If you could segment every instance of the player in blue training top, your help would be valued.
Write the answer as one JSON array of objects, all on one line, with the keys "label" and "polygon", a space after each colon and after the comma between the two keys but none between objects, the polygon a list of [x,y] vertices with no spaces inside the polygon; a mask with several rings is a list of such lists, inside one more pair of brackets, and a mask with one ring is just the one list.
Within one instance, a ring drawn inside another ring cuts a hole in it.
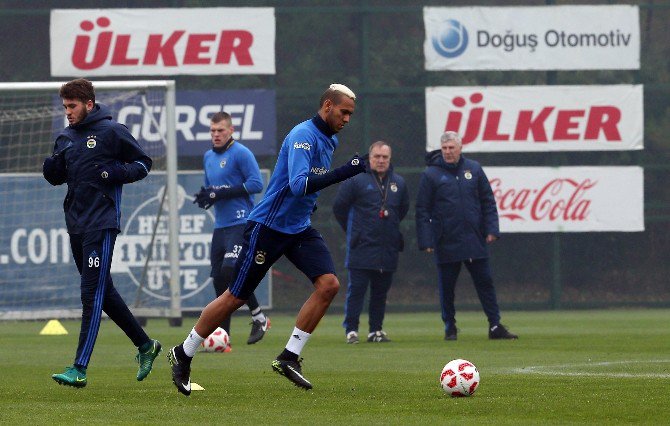
[{"label": "player in blue training top", "polygon": [[82,307],[82,320],[76,356],[73,364],[62,373],[51,375],[58,384],[84,388],[87,382],[86,372],[97,336],[103,311],[120,327],[138,349],[137,360],[139,364],[136,380],[141,381],[150,373],[155,358],[161,350],[160,342],[149,338],[114,287],[110,271],[116,237],[120,230],[120,212],[122,185],[141,180],[147,176],[153,162],[144,152],[125,126],[114,121],[107,106],[95,103],[95,91],[91,82],[84,79],[77,79],[62,85],[59,93],[69,124],[56,138],[53,155],[44,160],[43,173],[46,180],[53,185],[67,184],[68,190],[63,204],[72,253],[81,278],[80,286]]},{"label": "player in blue training top", "polygon": [[191,394],[190,373],[192,359],[201,343],[221,322],[244,304],[268,270],[283,254],[313,282],[314,290],[299,312],[294,329],[284,350],[272,363],[272,368],[301,388],[311,389],[312,385],[302,374],[299,356],[303,348],[339,290],[339,283],[331,256],[320,233],[310,225],[310,217],[315,205],[319,190],[366,171],[366,159],[355,156],[343,166],[331,170],[332,155],[338,144],[336,134],[348,123],[355,107],[355,95],[347,86],[333,83],[322,95],[318,112],[314,117],[295,126],[286,137],[281,147],[276,165],[263,199],[251,212],[245,231],[245,241],[235,267],[235,279],[224,294],[206,306],[195,326],[182,344],[174,347],[169,351],[168,358],[172,366],[172,379],[179,392],[186,395]]},{"label": "player in blue training top", "polygon": [[[207,151],[204,155],[205,186],[194,196],[194,202],[202,208],[209,209],[213,204],[215,211],[215,227],[212,238],[211,249],[211,275],[217,298],[227,289],[233,277],[235,263],[242,247],[247,217],[254,205],[253,195],[262,191],[262,181],[259,167],[251,151],[231,137],[234,132],[231,116],[225,112],[218,112],[212,115],[210,122],[210,132],[212,140],[212,149]],[[270,320],[264,315],[253,292],[247,301],[252,318],[252,328],[247,343],[253,344],[261,340],[270,325]],[[231,320],[229,316],[221,322],[221,327],[230,335]],[[225,352],[232,350],[230,344]]]}]

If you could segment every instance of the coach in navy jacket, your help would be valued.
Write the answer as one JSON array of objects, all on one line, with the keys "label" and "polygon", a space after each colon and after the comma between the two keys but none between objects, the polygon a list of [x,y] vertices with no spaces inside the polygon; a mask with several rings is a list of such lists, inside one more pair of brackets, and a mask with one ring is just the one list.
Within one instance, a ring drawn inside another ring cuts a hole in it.
[{"label": "coach in navy jacket", "polygon": [[362,310],[365,295],[369,282],[371,289],[369,315],[369,341],[387,341],[388,337],[382,329],[387,293],[391,285],[393,272],[397,269],[399,252],[403,250],[404,244],[399,225],[409,210],[409,198],[404,179],[393,171],[391,164],[391,148],[386,142],[378,141],[369,148],[370,170],[346,181],[340,186],[333,208],[336,219],[346,232],[347,242],[347,253],[345,263],[349,273],[349,280],[346,297],[344,326],[348,343],[358,342],[359,317]]},{"label": "coach in navy jacket", "polygon": [[102,310],[122,329],[138,349],[136,358],[140,365],[137,375],[137,381],[143,380],[151,370],[153,361],[161,349],[160,343],[149,338],[114,287],[110,272],[116,236],[120,231],[120,221],[122,185],[140,180],[147,176],[152,166],[152,161],[144,152],[126,127],[112,120],[110,112],[105,106],[95,103],[95,92],[90,80],[76,79],[63,85],[59,93],[69,125],[56,138],[53,155],[44,160],[43,173],[46,180],[53,185],[67,183],[68,189],[63,205],[73,258],[79,272],[82,307],[82,319],[78,346],[73,365],[62,372],[51,376],[59,384],[77,387],[85,387],[87,380],[86,371],[97,338]]},{"label": "coach in navy jacket", "polygon": [[441,149],[430,152],[426,157],[426,168],[421,177],[416,206],[416,224],[419,249],[434,254],[438,268],[440,297],[446,340],[456,340],[457,336],[454,302],[455,285],[463,262],[471,275],[489,323],[489,337],[493,339],[500,338],[517,338],[500,325],[500,314],[490,269],[488,245],[499,238],[498,214],[494,197],[487,177],[479,163],[461,156],[461,138],[456,132],[445,132],[441,138]]}]

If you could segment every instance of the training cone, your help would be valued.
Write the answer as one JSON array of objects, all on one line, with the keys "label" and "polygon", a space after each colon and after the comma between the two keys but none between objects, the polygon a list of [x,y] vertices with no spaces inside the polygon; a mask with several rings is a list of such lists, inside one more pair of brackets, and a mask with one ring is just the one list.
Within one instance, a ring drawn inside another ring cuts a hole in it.
[{"label": "training cone", "polygon": [[41,335],[67,335],[68,333],[61,323],[57,320],[53,319],[48,322],[39,333]]}]

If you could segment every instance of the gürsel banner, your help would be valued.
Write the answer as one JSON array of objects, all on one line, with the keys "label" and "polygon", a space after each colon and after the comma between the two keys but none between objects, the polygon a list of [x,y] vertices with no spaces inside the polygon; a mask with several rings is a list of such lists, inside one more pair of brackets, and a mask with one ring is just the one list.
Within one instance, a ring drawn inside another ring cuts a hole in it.
[{"label": "g\u00fcrsel banner", "polygon": [[641,85],[611,85],[605,86],[590,85],[586,86],[550,86],[426,87],[426,122],[427,130],[426,151],[440,149],[440,137],[444,131],[454,131],[461,134],[464,152],[555,151],[592,151],[643,150],[644,115],[643,106],[643,89]]},{"label": "g\u00fcrsel banner", "polygon": [[563,5],[557,6],[507,7],[424,7],[425,34],[424,49],[426,70],[572,70],[605,69],[640,69],[640,45],[639,8],[635,5]]},{"label": "g\u00fcrsel banner", "polygon": [[485,167],[497,204],[501,232],[545,232],[644,231],[644,205],[643,168],[635,166],[606,167]]},{"label": "g\u00fcrsel banner", "polygon": [[119,76],[195,74],[199,75],[220,74],[275,74],[275,17],[273,8],[158,8],[154,9],[55,9],[51,11],[50,34],[51,76]]}]

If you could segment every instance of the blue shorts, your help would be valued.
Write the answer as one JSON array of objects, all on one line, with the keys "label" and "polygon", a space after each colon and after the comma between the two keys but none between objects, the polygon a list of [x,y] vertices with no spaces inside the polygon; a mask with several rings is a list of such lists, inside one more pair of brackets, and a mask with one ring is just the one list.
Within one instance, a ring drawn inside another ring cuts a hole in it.
[{"label": "blue shorts", "polygon": [[335,274],[335,267],[329,251],[320,233],[315,229],[310,227],[297,234],[288,234],[279,232],[257,222],[248,221],[244,233],[244,243],[239,257],[235,266],[235,278],[229,289],[232,294],[241,299],[246,300],[254,291],[271,266],[283,255],[313,282],[320,276],[326,274]]},{"label": "blue shorts", "polygon": [[220,228],[216,228],[213,233],[211,245],[211,254],[210,258],[211,264],[211,277],[222,277],[221,268],[233,268],[241,251],[244,239],[245,224],[241,224],[228,227]]}]

